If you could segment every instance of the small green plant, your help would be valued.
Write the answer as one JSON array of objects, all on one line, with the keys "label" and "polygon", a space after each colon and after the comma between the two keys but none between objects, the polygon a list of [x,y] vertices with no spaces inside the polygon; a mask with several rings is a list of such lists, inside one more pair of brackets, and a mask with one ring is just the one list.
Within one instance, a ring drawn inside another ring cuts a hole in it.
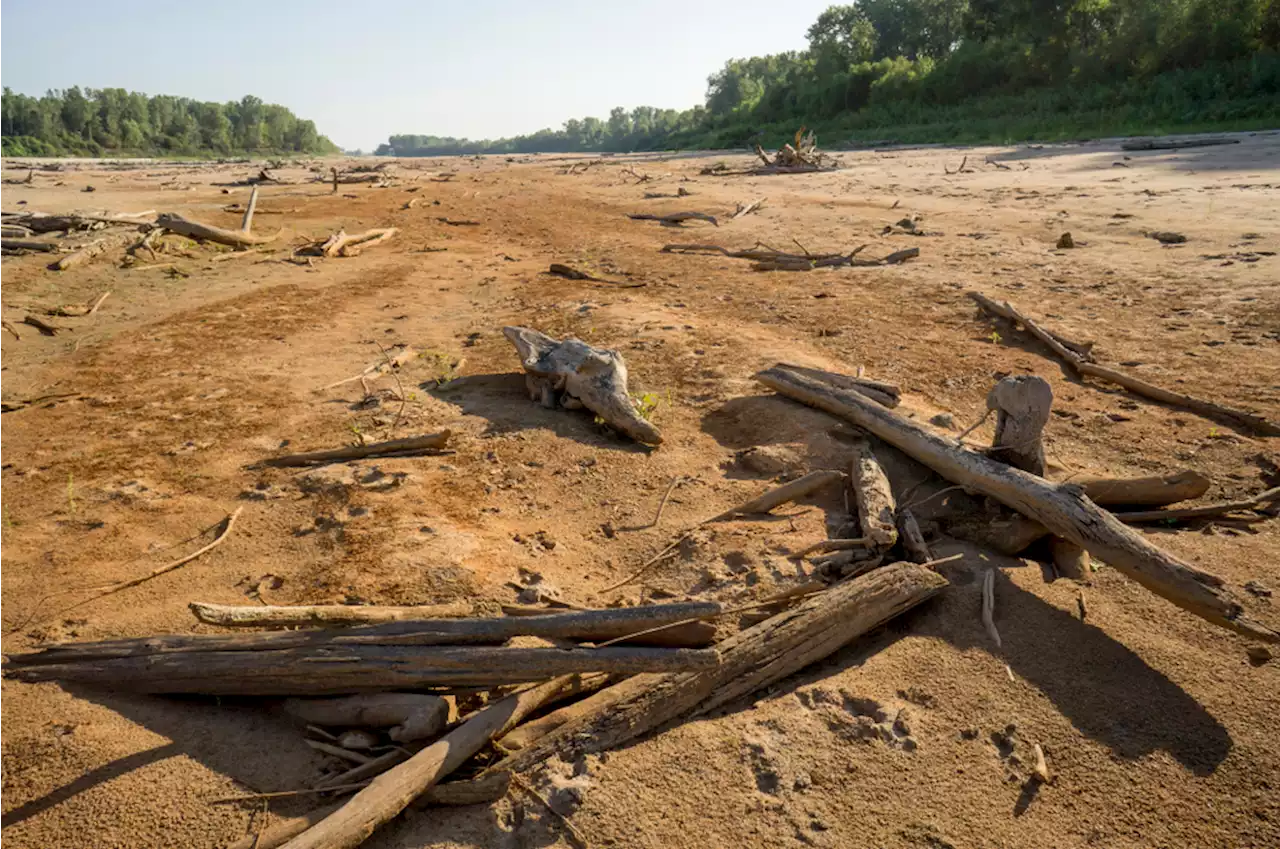
[{"label": "small green plant", "polygon": [[1216,439],[1220,437],[1220,432],[1217,427],[1211,427],[1209,431],[1208,435],[1210,439]]},{"label": "small green plant", "polygon": [[659,402],[659,397],[655,394],[647,391],[638,398],[632,397],[632,401],[638,414],[647,421],[656,410]]},{"label": "small green plant", "polygon": [[428,350],[419,355],[430,364],[431,377],[435,380],[437,389],[444,389],[460,376],[459,370],[462,360],[455,360],[448,354],[442,351]]},{"label": "small green plant", "polygon": [[1002,342],[1002,338],[1001,334],[997,331],[992,331],[989,338],[993,344],[998,345]]}]

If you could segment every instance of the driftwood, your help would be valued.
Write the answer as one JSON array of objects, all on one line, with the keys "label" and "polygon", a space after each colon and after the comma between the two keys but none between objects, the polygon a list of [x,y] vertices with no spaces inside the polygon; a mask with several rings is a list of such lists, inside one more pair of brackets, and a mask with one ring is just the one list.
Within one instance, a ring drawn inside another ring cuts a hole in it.
[{"label": "driftwood", "polygon": [[594,412],[609,424],[639,442],[656,445],[662,442],[660,431],[638,413],[628,393],[628,372],[621,354],[614,350],[595,348],[573,337],[560,341],[532,329],[520,327],[504,327],[504,334],[517,350],[526,374],[526,385],[532,399],[551,409],[579,404]]},{"label": "driftwood", "polygon": [[664,226],[682,226],[684,221],[693,220],[700,220],[708,222],[718,227],[718,222],[715,217],[706,213],[687,211],[661,215],[643,213],[637,214],[629,214],[628,217],[633,220],[657,220]]},{"label": "driftwood", "polygon": [[1202,497],[1212,485],[1209,478],[1192,470],[1181,470],[1177,472],[1162,475],[1128,479],[1098,478],[1071,478],[1068,483],[1082,488],[1089,499],[1100,505],[1134,505],[1161,506]]},{"label": "driftwood", "polygon": [[400,621],[361,627],[222,635],[167,635],[51,645],[36,653],[12,656],[14,665],[60,663],[181,653],[249,653],[295,649],[311,651],[329,650],[339,653],[346,646],[434,646],[499,645],[518,635],[560,640],[599,641],[624,640],[645,630],[718,615],[722,609],[715,602],[686,602],[673,604],[570,611],[539,616],[478,619],[435,619]]},{"label": "driftwood", "polygon": [[994,621],[995,598],[994,591],[995,567],[990,567],[984,572],[981,585],[982,599],[981,617],[985,628],[995,645],[997,649],[1002,648],[1002,641]]},{"label": "driftwood", "polygon": [[[476,779],[438,784],[430,788],[415,800],[413,807],[429,805],[450,806],[462,806],[476,804],[489,804],[503,798],[507,794],[510,783],[510,773],[500,772]],[[304,832],[339,809],[343,803],[335,803],[320,808],[303,815],[284,819],[256,834],[248,835],[228,845],[225,849],[277,849],[290,839]]]},{"label": "driftwood", "polygon": [[1139,140],[1121,143],[1121,149],[1127,151],[1172,150],[1199,147],[1238,144],[1240,139],[1216,137],[1218,138],[1188,139],[1162,140]]},{"label": "driftwood", "polygon": [[818,470],[805,475],[795,480],[769,490],[761,495],[707,520],[703,524],[744,516],[768,513],[777,507],[803,497],[829,484],[845,480],[845,474],[836,470]]},{"label": "driftwood", "polygon": [[868,538],[863,537],[859,538],[835,538],[818,541],[791,555],[791,559],[802,559],[816,553],[826,553],[842,551],[850,551],[863,550],[874,551],[877,545]]},{"label": "driftwood", "polygon": [[441,697],[426,694],[404,693],[373,693],[329,699],[287,699],[283,704],[283,710],[292,717],[306,723],[324,726],[391,728],[389,735],[395,742],[408,742],[433,738],[445,727],[449,714],[449,704]]},{"label": "driftwood", "polygon": [[896,544],[898,537],[895,514],[896,502],[888,478],[867,441],[862,440],[854,445],[849,482],[855,498],[863,537],[879,548],[886,550]]},{"label": "driftwood", "polygon": [[46,314],[53,316],[68,317],[85,317],[95,314],[110,294],[109,290],[89,304],[73,304],[50,308],[45,310]]},{"label": "driftwood", "polygon": [[43,335],[50,336],[55,336],[62,328],[47,323],[33,315],[25,315],[22,322],[34,328]]},{"label": "driftwood", "polygon": [[[402,646],[345,644],[331,647],[254,651],[191,651],[37,664],[31,656],[10,659],[5,675],[27,681],[70,681],[92,684],[116,691],[136,693],[277,696],[339,695],[392,690],[462,687],[495,687],[585,672],[632,674],[643,672],[704,670],[718,666],[719,657],[714,649],[616,648],[518,648],[483,646]],[[52,650],[65,656],[70,649]]]},{"label": "driftwood", "polygon": [[385,351],[380,360],[368,367],[359,374],[335,382],[323,387],[317,391],[322,391],[353,382],[360,381],[378,375],[386,374],[400,368],[420,355],[419,352],[411,347],[405,346],[393,355],[388,357]]},{"label": "driftwood", "polygon": [[919,248],[910,248],[895,252],[881,259],[865,259],[858,256],[865,245],[847,254],[832,253],[820,254],[790,254],[760,245],[744,250],[730,250],[718,245],[702,244],[669,244],[662,247],[662,252],[704,254],[717,253],[727,257],[751,260],[755,271],[808,271],[817,268],[850,266],[857,267],[872,267],[899,263],[919,255]]},{"label": "driftwood", "polygon": [[1246,615],[1243,605],[1219,577],[1184,562],[1124,526],[1108,512],[1096,506],[1078,490],[1054,484],[971,451],[942,438],[913,421],[871,402],[859,395],[775,366],[757,375],[759,381],[790,398],[848,420],[929,467],[948,480],[988,496],[1039,523],[1057,535],[1070,540],[1159,595],[1214,624],[1267,641],[1280,641],[1280,633]]},{"label": "driftwood", "polygon": [[738,204],[737,208],[731,219],[736,220],[762,208],[766,204],[766,199],[762,197],[756,200],[746,204]]},{"label": "driftwood", "polygon": [[898,385],[859,376],[854,376],[808,367],[791,364],[782,364],[790,370],[863,395],[886,407],[893,408],[899,406],[901,390]]},{"label": "driftwood", "polygon": [[65,271],[88,263],[105,253],[121,245],[128,238],[118,235],[105,237],[87,245],[72,253],[62,257],[49,265],[49,270]]},{"label": "driftwood", "polygon": [[583,676],[583,692],[592,694],[543,716],[520,725],[496,741],[496,747],[501,751],[513,752],[526,748],[576,718],[600,709],[602,705],[617,701],[618,687],[605,688],[613,679],[604,675],[592,676]]},{"label": "driftwood", "polygon": [[925,540],[919,524],[911,511],[904,508],[897,511],[899,535],[902,540],[904,549],[913,562],[922,563],[928,562],[934,558]]},{"label": "driftwood", "polygon": [[460,766],[490,741],[506,732],[573,683],[569,680],[558,679],[507,697],[480,711],[437,742],[418,753],[404,763],[381,775],[338,810],[285,845],[285,849],[354,849],[379,827],[401,813],[411,802]]},{"label": "driftwood", "polygon": [[[1005,302],[996,314],[1020,324],[1047,346],[1073,371],[1082,376],[1091,376],[1119,385],[1142,397],[1166,404],[1181,407],[1214,420],[1227,421],[1236,426],[1242,426],[1260,435],[1280,436],[1280,425],[1261,416],[1231,407],[1162,388],[1132,376],[1092,362],[1061,343],[1053,334],[1046,331]],[[977,293],[969,293],[986,311],[989,299],[977,297]]]},{"label": "driftwood", "polygon": [[174,213],[163,213],[158,218],[155,224],[172,232],[194,239],[219,243],[238,248],[252,247],[272,242],[279,236],[279,232],[270,236],[262,236],[244,232],[223,229],[188,219]]},{"label": "driftwood", "polygon": [[407,456],[445,449],[451,434],[448,429],[438,433],[421,436],[409,437],[364,445],[330,450],[287,455],[261,461],[263,465],[280,467],[322,465],[330,463],[372,457]]},{"label": "driftwood", "polygon": [[592,696],[594,708],[571,720],[552,733],[493,765],[485,773],[508,771],[519,774],[557,754],[571,761],[582,755],[616,748],[680,717],[710,711],[762,689],[824,659],[858,637],[924,601],[948,585],[946,579],[923,566],[897,562],[831,588],[720,643],[722,662],[718,668],[703,673],[635,676]]},{"label": "driftwood", "polygon": [[[255,184],[251,190],[250,197],[241,222],[241,232],[248,234],[251,230],[252,221],[256,208],[258,196],[258,188]],[[261,174],[266,175],[265,170]]]},{"label": "driftwood", "polygon": [[361,251],[391,238],[398,232],[396,228],[377,228],[358,234],[348,234],[341,230],[324,240],[296,251],[295,255],[311,255],[329,257],[353,257],[359,255]]},{"label": "driftwood", "polygon": [[648,285],[644,283],[626,283],[599,278],[566,265],[558,263],[551,263],[547,273],[567,279],[597,282],[620,288],[640,288]]},{"label": "driftwood", "polygon": [[362,625],[468,616],[473,606],[469,603],[461,602],[433,605],[394,607],[350,605],[278,606],[232,606],[198,602],[192,602],[188,606],[197,619],[205,624],[236,628],[254,628],[351,625]]},{"label": "driftwood", "polygon": [[1087,580],[1092,571],[1092,563],[1087,551],[1078,545],[1058,537],[1054,537],[1049,540],[1050,553],[1055,569],[1060,576],[1082,581]]},{"label": "driftwood", "polygon": [[1115,513],[1116,518],[1123,522],[1132,524],[1137,523],[1165,522],[1178,521],[1195,518],[1213,517],[1244,510],[1256,510],[1264,505],[1280,502],[1280,486],[1256,495],[1252,498],[1191,508]]},{"label": "driftwood", "polygon": [[50,253],[59,250],[60,244],[56,242],[51,242],[25,239],[5,238],[0,241],[0,245],[4,250],[42,252]]}]

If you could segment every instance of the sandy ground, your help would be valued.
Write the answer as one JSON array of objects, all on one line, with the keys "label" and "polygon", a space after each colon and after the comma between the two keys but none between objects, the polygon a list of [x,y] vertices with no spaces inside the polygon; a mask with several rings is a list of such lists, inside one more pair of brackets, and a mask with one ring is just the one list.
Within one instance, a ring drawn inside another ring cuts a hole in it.
[{"label": "sandy ground", "polygon": [[[733,522],[706,529],[641,583],[602,593],[690,525],[761,491],[775,475],[844,464],[849,450],[834,419],[771,396],[750,375],[780,359],[897,381],[919,419],[949,412],[956,432],[981,417],[988,388],[1003,374],[1040,374],[1057,397],[1046,438],[1056,474],[1137,474],[1191,467],[1213,478],[1209,501],[1275,487],[1278,442],[1071,377],[1028,337],[977,316],[967,289],[1007,299],[1069,336],[1096,341],[1098,358],[1177,388],[1280,417],[1280,154],[1280,134],[1254,134],[1234,146],[1123,155],[1115,144],[847,153],[839,173],[760,178],[698,176],[716,158],[636,158],[641,185],[612,157],[572,175],[562,157],[403,161],[396,189],[302,183],[264,189],[255,230],[281,233],[278,251],[214,262],[208,247],[126,269],[113,258],[58,275],[37,255],[3,261],[3,318],[16,323],[32,310],[111,295],[94,317],[48,319],[66,329],[50,338],[25,325],[3,339],[4,401],[63,395],[3,415],[3,651],[22,651],[41,641],[206,631],[187,612],[188,602],[509,602],[533,572],[548,592],[579,605],[685,596],[745,603],[804,579],[788,554],[822,537],[840,505],[817,499],[785,522]],[[587,792],[571,820],[591,846],[1263,847],[1280,845],[1280,662],[1251,665],[1244,640],[1184,613],[1106,567],[1085,588],[1021,559],[1000,562],[996,651],[979,622],[979,556],[942,539],[936,549],[967,551],[940,599],[754,700],[668,730],[585,765]],[[3,682],[3,836],[11,847],[216,847],[261,825],[257,804],[210,805],[218,796],[306,787],[327,763],[283,717],[254,703],[131,697]],[[651,452],[603,430],[586,414],[545,410],[529,401],[503,324],[575,336],[624,353],[635,394],[651,393],[665,444]],[[4,209],[174,211],[232,228],[249,190],[212,186],[256,173],[257,165],[108,167],[99,163],[4,187]],[[509,798],[489,807],[413,812],[377,834],[368,847],[562,845],[565,833],[534,803]],[[1157,543],[1233,582],[1280,587],[1280,526],[1270,521],[1148,530]],[[748,247],[758,240],[782,249],[889,251],[918,245],[921,257],[901,266],[761,275],[738,259],[660,253],[669,241]],[[245,468],[263,456],[446,428],[454,430],[456,454],[296,472]],[[279,261],[296,242],[378,226],[400,227],[398,237],[357,257],[300,266]],[[245,510],[225,545],[165,577],[73,609],[89,588],[139,575],[212,538],[207,530],[238,505]],[[427,353],[402,370],[403,410],[393,380],[333,387],[402,342]],[[689,209],[721,215],[719,228],[695,221],[679,231],[623,215]],[[645,287],[622,289],[543,274],[551,261]],[[1028,781],[1032,745],[1042,745],[1054,777],[1045,787]],[[647,527],[672,477],[681,479],[658,527]],[[735,204],[762,197],[762,211],[729,222]],[[1276,623],[1272,599],[1250,598],[1253,614]],[[927,235],[882,232],[909,215]],[[903,495],[919,471],[902,463],[893,480]],[[1165,247],[1145,232],[1184,232],[1187,243]],[[271,816],[304,812],[306,800],[273,803]],[[683,187],[691,197],[644,200]],[[1054,249],[1067,230],[1078,247]]]}]

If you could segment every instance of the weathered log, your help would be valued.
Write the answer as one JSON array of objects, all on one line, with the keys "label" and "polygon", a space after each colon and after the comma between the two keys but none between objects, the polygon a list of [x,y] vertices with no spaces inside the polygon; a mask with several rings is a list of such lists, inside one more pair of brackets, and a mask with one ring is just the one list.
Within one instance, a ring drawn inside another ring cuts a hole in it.
[{"label": "weathered log", "polygon": [[218,652],[180,652],[60,662],[46,665],[9,662],[4,674],[25,681],[72,681],[93,684],[116,691],[161,694],[192,693],[214,695],[292,696],[352,694],[375,691],[476,686],[489,687],[549,679],[559,675],[589,672],[620,674],[707,669],[719,664],[715,649],[610,648],[516,648],[481,646],[416,646],[343,645],[324,648]]},{"label": "weathered log", "polygon": [[1049,420],[1053,399],[1052,388],[1045,379],[1031,375],[1005,377],[992,388],[986,399],[987,409],[997,412],[996,428],[990,456],[1042,478],[1045,473],[1045,457],[1041,434]]},{"label": "weathered log", "polygon": [[1080,581],[1087,581],[1092,571],[1092,564],[1088,552],[1078,545],[1058,537],[1054,537],[1049,540],[1050,551],[1055,569],[1060,576]]},{"label": "weathered log", "polygon": [[591,695],[516,727],[495,742],[495,747],[500,751],[514,752],[526,748],[576,718],[601,709],[602,705],[616,702],[619,694],[617,688],[605,686],[614,680],[610,676],[598,675],[587,680],[588,676],[584,676],[582,691]]},{"label": "weathered log", "polygon": [[1280,501],[1280,486],[1250,498],[1191,508],[1115,513],[1115,517],[1125,523],[1169,522],[1197,518],[1213,517],[1245,510],[1256,510],[1264,505]]},{"label": "weathered log", "polygon": [[437,742],[418,753],[404,763],[381,775],[338,810],[285,845],[285,849],[353,849],[370,836],[376,829],[402,812],[411,802],[460,766],[491,740],[500,736],[555,696],[570,682],[565,679],[558,679],[507,697],[480,711]]},{"label": "weathered log", "polygon": [[60,247],[60,243],[34,240],[11,238],[5,238],[0,241],[0,247],[6,250],[24,250],[36,252],[44,252],[49,253],[57,251]]},{"label": "weathered log", "polygon": [[163,635],[139,638],[55,644],[33,653],[13,655],[8,659],[13,665],[74,663],[81,661],[196,653],[255,653],[286,650],[328,651],[339,654],[347,647],[499,645],[516,636],[600,642],[629,637],[637,632],[690,619],[716,616],[722,609],[716,602],[686,602],[673,604],[565,612],[532,617],[511,617],[484,619],[407,620],[363,627],[264,632],[226,635]]},{"label": "weathered log", "polygon": [[157,225],[175,233],[195,239],[216,242],[238,248],[250,247],[270,243],[279,236],[279,232],[270,236],[262,236],[249,233],[223,229],[185,218],[175,213],[163,213],[156,220]]},{"label": "weathered log", "polygon": [[733,518],[739,516],[768,513],[777,507],[803,497],[822,487],[835,482],[845,480],[845,474],[836,470],[821,470],[812,472],[795,480],[769,490],[761,495],[707,520],[703,524]]},{"label": "weathered log", "polygon": [[235,606],[198,602],[192,602],[188,606],[197,619],[205,624],[236,628],[258,628],[312,626],[363,625],[414,620],[419,621],[440,618],[454,618],[468,616],[473,606],[466,602],[400,607],[352,605],[276,606]]},{"label": "weathered log", "polygon": [[1077,489],[1056,486],[1045,480],[1005,465],[945,440],[913,421],[871,402],[864,397],[776,366],[757,375],[759,382],[797,401],[821,409],[861,427],[955,483],[987,495],[1039,523],[1057,535],[1070,540],[1159,595],[1214,624],[1267,641],[1280,641],[1280,633],[1247,615],[1242,604],[1220,577],[1185,563],[1124,526],[1108,512],[1096,506]]},{"label": "weathered log", "polygon": [[855,498],[863,537],[885,551],[897,543],[898,536],[895,513],[896,503],[888,478],[867,441],[862,439],[854,445],[849,482]]},{"label": "weathered log", "polygon": [[1105,505],[1161,506],[1202,497],[1212,485],[1209,478],[1192,470],[1181,470],[1163,475],[1126,479],[1104,478],[1071,478],[1068,482],[1084,489],[1086,495],[1096,504]]},{"label": "weathered log", "polygon": [[[1005,304],[998,302],[975,291],[971,291],[967,294],[982,310],[992,315],[1016,322],[1021,320],[1014,311]],[[1056,343],[1086,360],[1092,360],[1092,350],[1094,342],[1082,343],[1067,338],[1055,332],[1044,330]]]},{"label": "weathered log", "polygon": [[532,329],[521,327],[504,327],[504,334],[517,350],[526,374],[526,382],[531,398],[552,409],[563,406],[566,398],[579,402],[611,425],[639,442],[656,445],[662,442],[661,432],[637,412],[628,392],[628,371],[621,354],[614,350],[595,348],[573,337],[560,341]]},{"label": "weathered log", "polygon": [[[415,808],[431,805],[448,806],[462,806],[476,804],[489,804],[503,798],[507,794],[510,783],[510,772],[490,773],[482,778],[438,784],[430,788],[411,804]],[[301,816],[286,818],[256,834],[248,835],[228,845],[225,849],[277,849],[289,840],[315,825],[340,808],[344,804],[340,802],[322,807]]]},{"label": "weathered log", "polygon": [[283,710],[289,715],[306,723],[323,726],[390,728],[390,738],[398,742],[408,742],[433,738],[443,729],[448,720],[449,705],[443,698],[426,694],[402,693],[373,693],[329,699],[287,699],[283,704]]},{"label": "weathered log", "polygon": [[48,266],[50,270],[65,271],[89,263],[94,259],[111,250],[122,245],[129,237],[118,234],[114,234],[97,240],[70,254],[65,255]]},{"label": "weathered log", "polygon": [[721,642],[722,662],[719,668],[701,674],[639,675],[593,695],[593,709],[489,768],[485,773],[506,771],[520,773],[558,754],[571,761],[584,754],[610,750],[682,716],[707,712],[773,684],[826,657],[890,619],[918,605],[948,585],[945,578],[918,564],[894,563],[834,587]]},{"label": "weathered log", "polygon": [[[1241,426],[1259,435],[1280,436],[1280,424],[1253,413],[1156,386],[1133,376],[1095,363],[1068,348],[1053,334],[1045,330],[1005,302],[997,314],[1019,323],[1048,347],[1072,370],[1082,376],[1091,376],[1119,385],[1140,396],[1162,403],[1187,409],[1212,420],[1226,421],[1235,426]],[[985,310],[990,299],[975,298]]]},{"label": "weathered log", "polygon": [[349,446],[344,448],[288,455],[262,460],[262,465],[281,467],[321,465],[335,462],[372,457],[403,456],[444,449],[452,433],[448,429],[438,433],[398,439],[358,446]]},{"label": "weathered log", "polygon": [[1238,144],[1241,140],[1234,138],[1212,137],[1214,138],[1190,139],[1144,140],[1129,141],[1121,143],[1121,149],[1127,151],[1174,150],[1197,147]]},{"label": "weathered log", "polygon": [[897,385],[862,377],[857,377],[829,371],[796,365],[787,363],[785,367],[798,373],[865,395],[886,407],[893,408],[899,406],[901,390]]},{"label": "weathered log", "polygon": [[763,197],[746,204],[739,204],[731,219],[735,220],[741,218],[763,207],[766,201]]},{"label": "weathered log", "polygon": [[643,213],[639,214],[629,214],[628,217],[633,220],[657,220],[664,226],[682,226],[683,222],[689,220],[699,220],[706,221],[718,227],[717,219],[711,215],[699,212],[686,211],[661,215]]}]

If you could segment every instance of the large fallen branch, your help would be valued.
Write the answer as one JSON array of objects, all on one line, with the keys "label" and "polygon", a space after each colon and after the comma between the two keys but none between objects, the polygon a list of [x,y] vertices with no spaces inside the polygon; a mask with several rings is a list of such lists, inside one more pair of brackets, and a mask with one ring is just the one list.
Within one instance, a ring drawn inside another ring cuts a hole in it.
[{"label": "large fallen branch", "polygon": [[817,268],[836,267],[872,267],[896,264],[919,255],[919,249],[914,247],[898,251],[879,259],[865,259],[858,256],[865,245],[847,254],[834,253],[816,254],[791,254],[760,245],[744,250],[730,250],[718,245],[702,244],[669,244],[662,247],[662,252],[675,253],[708,254],[717,253],[730,258],[753,260],[753,271],[809,271]]},{"label": "large fallen branch", "polygon": [[684,715],[705,713],[775,683],[828,656],[860,636],[928,599],[948,584],[945,578],[922,565],[896,562],[814,595],[795,607],[735,635],[719,644],[722,662],[718,668],[700,673],[635,676],[591,697],[593,709],[569,721],[555,731],[490,767],[485,773],[508,771],[520,773],[557,754],[571,761],[581,755],[616,748]]},{"label": "large fallen branch", "polygon": [[418,753],[404,763],[375,778],[372,783],[335,812],[285,845],[285,849],[351,849],[359,845],[379,827],[401,813],[412,801],[459,767],[489,742],[512,728],[571,684],[571,680],[557,679],[505,698],[477,713],[437,742]]},{"label": "large fallen branch", "polygon": [[269,606],[235,606],[198,602],[192,602],[188,606],[197,619],[205,624],[236,628],[256,628],[347,625],[365,625],[414,620],[461,617],[470,614],[473,605],[466,602],[398,607],[349,605]]},{"label": "large fallen branch", "polygon": [[687,211],[661,215],[643,213],[639,214],[629,214],[628,217],[633,220],[657,220],[664,226],[682,226],[683,222],[690,220],[702,220],[718,226],[718,222],[715,217],[706,213]]},{"label": "large fallen branch", "polygon": [[1280,436],[1280,425],[1261,416],[1242,410],[1162,388],[1122,372],[1096,364],[1067,346],[1054,334],[1047,331],[1019,312],[1007,302],[999,305],[999,310],[990,309],[991,300],[972,291],[969,295],[986,311],[1020,324],[1048,347],[1072,370],[1080,375],[1095,377],[1121,386],[1142,397],[1186,409],[1214,420],[1226,420],[1237,426],[1242,426],[1260,435]]},{"label": "large fallen branch", "polygon": [[[623,639],[645,630],[721,613],[719,604],[712,602],[685,602],[672,604],[571,611],[538,616],[479,619],[435,619],[401,621],[361,627],[210,635],[167,635],[49,645],[38,652],[10,656],[10,661],[14,666],[36,664],[45,665],[85,661],[189,653],[216,654],[276,652],[284,650],[329,651],[338,654],[347,646],[379,647],[402,646],[465,646],[500,645],[513,637],[530,636],[552,639],[598,642]],[[709,643],[705,632],[689,632],[702,646]],[[643,644],[643,636],[634,639]]]},{"label": "large fallen branch", "polygon": [[88,263],[107,252],[121,245],[130,238],[117,233],[97,240],[68,255],[62,257],[49,265],[49,270],[65,271]]},{"label": "large fallen branch", "polygon": [[185,218],[175,213],[163,213],[157,218],[156,225],[172,232],[194,239],[219,243],[238,248],[252,247],[272,242],[279,236],[279,232],[270,236],[262,236],[244,232],[224,229]]},{"label": "large fallen branch", "polygon": [[917,423],[852,392],[828,385],[777,365],[757,375],[758,381],[786,396],[850,421],[929,467],[948,480],[988,496],[1038,522],[1057,535],[1070,540],[1164,598],[1213,623],[1259,639],[1280,642],[1280,633],[1246,615],[1243,607],[1221,578],[1187,564],[1149,542],[1087,499],[1077,488],[1055,485],[1043,479],[968,450],[929,431]]},{"label": "large fallen branch", "polygon": [[614,350],[595,348],[573,337],[561,341],[534,330],[522,327],[504,327],[504,334],[517,350],[526,374],[526,384],[532,399],[551,409],[581,405],[595,413],[606,422],[639,442],[656,445],[662,442],[661,432],[637,412],[628,392],[628,371],[621,354]]},{"label": "large fallen branch", "polygon": [[339,695],[392,690],[463,687],[496,687],[584,672],[634,674],[642,672],[704,670],[718,666],[718,653],[712,649],[618,648],[518,648],[483,646],[434,646],[343,645],[326,647],[257,651],[192,651],[70,661],[38,665],[33,657],[11,658],[5,668],[6,676],[28,681],[59,681],[92,684],[116,691],[137,693],[275,696]]},{"label": "large fallen branch", "polygon": [[335,462],[372,457],[405,456],[440,450],[446,447],[451,434],[448,429],[438,433],[420,436],[403,438],[365,445],[282,456],[261,461],[263,465],[281,467],[321,465]]},{"label": "large fallen branch", "polygon": [[1102,478],[1072,478],[1068,482],[1084,489],[1086,495],[1095,503],[1101,505],[1134,505],[1161,506],[1198,498],[1205,494],[1211,486],[1211,479],[1193,470],[1181,470],[1169,474],[1130,479]]}]

